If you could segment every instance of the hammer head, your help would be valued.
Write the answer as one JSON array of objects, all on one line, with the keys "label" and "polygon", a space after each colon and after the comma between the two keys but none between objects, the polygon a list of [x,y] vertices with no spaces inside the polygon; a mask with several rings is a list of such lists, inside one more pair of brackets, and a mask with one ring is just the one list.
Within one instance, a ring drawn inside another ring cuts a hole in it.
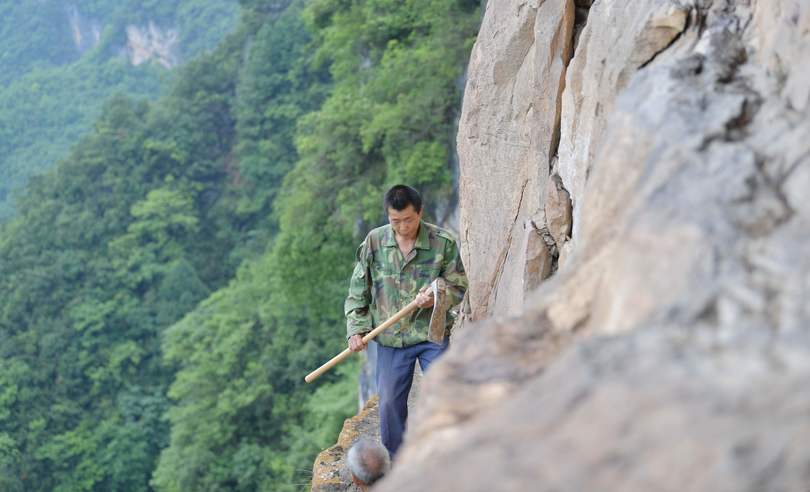
[{"label": "hammer head", "polygon": [[446,317],[448,308],[447,304],[446,285],[444,278],[437,278],[432,282],[430,287],[432,291],[434,302],[430,322],[428,336],[428,340],[434,343],[441,345],[444,343],[446,326]]}]

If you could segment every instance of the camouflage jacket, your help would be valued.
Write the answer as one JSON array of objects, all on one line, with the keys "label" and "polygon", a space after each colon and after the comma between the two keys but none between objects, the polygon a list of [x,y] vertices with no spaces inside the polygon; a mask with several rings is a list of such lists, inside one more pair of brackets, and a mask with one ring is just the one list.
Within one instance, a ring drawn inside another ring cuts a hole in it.
[{"label": "camouflage jacket", "polygon": [[[434,225],[421,221],[414,248],[407,257],[403,256],[396,241],[393,229],[388,225],[372,230],[357,250],[357,263],[351,277],[348,297],[345,302],[344,309],[347,319],[347,337],[367,333],[414,300],[420,289],[438,277],[442,277],[446,283],[446,306],[453,307],[460,303],[468,285],[457,243],[448,232]],[[428,330],[433,308],[419,309],[398,323],[387,329],[375,339],[378,343],[391,347],[405,347],[428,340]],[[451,315],[446,318],[446,334],[451,329],[455,317]]]}]

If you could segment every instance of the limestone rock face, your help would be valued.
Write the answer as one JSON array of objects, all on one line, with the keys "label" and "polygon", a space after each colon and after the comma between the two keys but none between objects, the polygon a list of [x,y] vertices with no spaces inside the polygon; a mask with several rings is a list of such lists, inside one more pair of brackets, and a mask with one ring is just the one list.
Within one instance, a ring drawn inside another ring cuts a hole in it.
[{"label": "limestone rock face", "polygon": [[177,65],[179,60],[177,55],[179,38],[179,32],[175,29],[161,29],[154,22],[150,21],[147,26],[128,25],[126,29],[127,37],[127,53],[131,64],[137,66],[150,60],[155,61],[166,68],[171,68]]},{"label": "limestone rock face", "polygon": [[471,287],[469,293],[473,319],[482,318],[493,312],[517,314],[523,303],[524,292],[537,285],[543,272],[549,272],[551,260],[539,229],[545,223],[544,209],[545,192],[558,140],[559,103],[564,83],[565,70],[570,58],[574,23],[574,0],[549,1],[537,0],[507,0],[491,3],[485,12],[484,21],[472,52],[457,142],[460,161],[460,236],[465,263],[474,265],[467,269]]},{"label": "limestone rock face", "polygon": [[333,446],[321,452],[316,459],[313,468],[313,476],[311,486],[312,492],[355,492],[359,490],[353,483],[345,461],[346,454],[353,444],[360,438],[379,440],[379,426],[378,397],[373,397],[366,402],[364,408],[354,417],[345,421],[337,443]]},{"label": "limestone rock face", "polygon": [[76,6],[73,5],[68,8],[68,17],[72,39],[77,50],[81,53],[83,53],[92,48],[96,47],[100,41],[101,35],[101,27],[100,23],[93,19],[86,18],[81,14]]},{"label": "limestone rock face", "polygon": [[[490,0],[472,58],[458,139],[461,171],[461,240],[470,278],[473,319],[456,332],[450,349],[425,378],[405,441],[391,474],[374,490],[569,491],[595,490],[666,491],[808,490],[810,463],[810,391],[806,384],[810,371],[810,202],[810,3],[798,0],[599,0],[592,2]],[[526,266],[538,267],[536,244],[520,235],[527,220],[546,249],[550,278],[533,284]],[[568,220],[563,205],[567,194],[573,209]]]},{"label": "limestone rock face", "polygon": [[[559,170],[564,186],[571,193],[573,205],[578,210],[584,195],[585,181],[594,166],[599,166],[600,159],[596,152],[606,129],[606,117],[612,113],[616,96],[627,84],[632,75],[652,60],[682,34],[687,24],[689,8],[667,0],[643,1],[640,9],[638,2],[603,1],[594,3],[589,13],[588,21],[579,38],[577,55],[566,74],[566,87],[562,101],[562,138],[559,151]],[[581,218],[577,212],[573,223],[578,227]]]}]

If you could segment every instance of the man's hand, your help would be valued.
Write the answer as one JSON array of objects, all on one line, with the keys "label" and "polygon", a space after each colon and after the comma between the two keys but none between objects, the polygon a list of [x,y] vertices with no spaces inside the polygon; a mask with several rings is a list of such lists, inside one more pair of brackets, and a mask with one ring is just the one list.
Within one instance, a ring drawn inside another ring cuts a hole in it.
[{"label": "man's hand", "polygon": [[366,349],[367,343],[363,343],[363,337],[358,334],[350,337],[348,341],[349,349],[353,352],[360,352]]},{"label": "man's hand", "polygon": [[433,306],[434,302],[433,296],[433,292],[429,285],[422,288],[416,298],[416,303],[419,308],[429,308]]}]

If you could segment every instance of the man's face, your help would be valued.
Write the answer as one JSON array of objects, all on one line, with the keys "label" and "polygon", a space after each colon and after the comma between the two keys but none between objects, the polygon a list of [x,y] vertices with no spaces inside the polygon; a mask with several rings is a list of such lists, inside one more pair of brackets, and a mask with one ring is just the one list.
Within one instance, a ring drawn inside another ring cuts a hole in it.
[{"label": "man's face", "polygon": [[412,205],[408,205],[404,210],[396,210],[392,208],[388,208],[388,219],[397,236],[403,237],[408,239],[415,238],[418,233],[419,223],[422,216],[422,210],[417,214]]}]

